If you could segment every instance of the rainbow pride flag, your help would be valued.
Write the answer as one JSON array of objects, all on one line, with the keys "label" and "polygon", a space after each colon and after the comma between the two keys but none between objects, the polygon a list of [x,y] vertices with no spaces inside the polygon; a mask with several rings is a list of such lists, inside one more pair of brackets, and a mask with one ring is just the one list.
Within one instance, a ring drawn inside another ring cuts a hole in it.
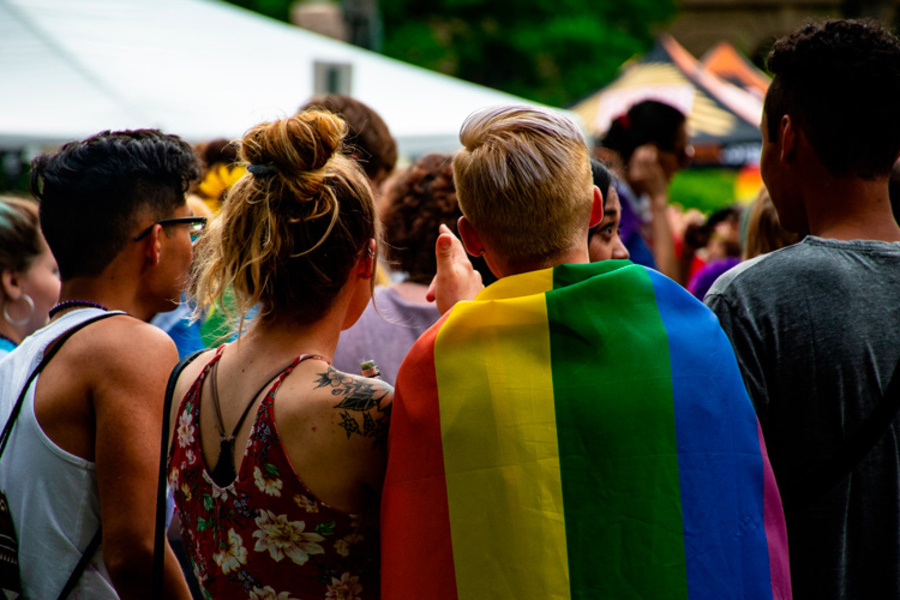
[{"label": "rainbow pride flag", "polygon": [[389,440],[389,458],[382,505],[382,595],[384,600],[753,599],[791,599],[786,537],[781,504],[758,425],[731,348],[714,315],[674,282],[653,271],[622,260],[582,265],[568,265],[501,279],[484,290],[475,301],[459,303],[417,341],[398,374]]}]

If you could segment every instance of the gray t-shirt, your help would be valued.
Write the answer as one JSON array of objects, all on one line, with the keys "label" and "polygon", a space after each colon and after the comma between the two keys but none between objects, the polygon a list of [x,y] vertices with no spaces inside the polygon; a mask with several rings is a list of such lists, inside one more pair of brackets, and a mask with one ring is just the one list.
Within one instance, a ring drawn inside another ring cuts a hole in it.
[{"label": "gray t-shirt", "polygon": [[380,370],[383,380],[394,385],[399,367],[409,350],[420,335],[438,320],[440,313],[434,304],[418,304],[403,299],[394,288],[380,286],[375,289],[374,302],[369,304],[360,318],[353,326],[342,332],[333,361],[333,368],[344,372],[359,373],[361,360],[373,359]]},{"label": "gray t-shirt", "polygon": [[835,241],[809,236],[800,243],[739,265],[718,279],[705,298],[731,340],[751,399],[756,407],[768,449],[769,456],[784,499],[795,599],[900,598],[900,420],[895,420],[890,429],[838,487],[801,507],[790,486],[821,460],[834,454],[844,439],[852,435],[881,399],[900,356],[900,244],[866,241]]}]

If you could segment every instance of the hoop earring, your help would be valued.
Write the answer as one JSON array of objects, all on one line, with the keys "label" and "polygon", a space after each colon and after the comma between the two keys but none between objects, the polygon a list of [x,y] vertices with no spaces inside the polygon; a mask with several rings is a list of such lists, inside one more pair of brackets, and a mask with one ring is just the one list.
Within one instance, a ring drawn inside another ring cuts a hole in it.
[{"label": "hoop earring", "polygon": [[8,310],[9,302],[4,302],[2,309],[2,314],[5,320],[10,324],[14,326],[20,327],[25,325],[29,322],[33,315],[35,310],[35,306],[33,301],[28,294],[23,294],[21,298],[26,302],[30,309],[29,314],[24,319],[16,320],[10,317]]}]

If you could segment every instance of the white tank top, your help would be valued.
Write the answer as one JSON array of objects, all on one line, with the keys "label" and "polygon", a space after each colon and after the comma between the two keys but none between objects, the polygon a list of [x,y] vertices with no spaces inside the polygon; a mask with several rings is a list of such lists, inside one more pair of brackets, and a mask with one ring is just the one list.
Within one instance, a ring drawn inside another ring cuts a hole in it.
[{"label": "white tank top", "polygon": [[[52,442],[39,427],[34,410],[35,379],[27,394],[7,446],[0,460],[0,488],[6,493],[18,537],[20,568],[24,598],[36,600],[55,600],[59,594],[100,525],[95,464],[67,452]],[[0,361],[0,428],[5,424],[26,380],[42,358],[46,346],[76,324],[105,312],[89,307],[70,312],[25,339],[21,345]],[[102,545],[92,558],[69,599],[118,599],[103,562]]]}]

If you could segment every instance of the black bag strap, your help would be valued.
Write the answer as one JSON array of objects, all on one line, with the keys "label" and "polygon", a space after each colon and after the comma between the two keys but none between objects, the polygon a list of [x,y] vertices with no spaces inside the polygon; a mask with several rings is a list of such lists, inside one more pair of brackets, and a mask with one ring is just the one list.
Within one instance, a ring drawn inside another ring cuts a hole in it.
[{"label": "black bag strap", "polygon": [[151,599],[159,599],[163,597],[163,580],[165,536],[166,490],[167,479],[166,472],[170,416],[175,386],[179,377],[185,368],[195,359],[207,350],[203,349],[194,352],[180,361],[173,370],[169,378],[165,395],[162,430],[160,448],[159,471],[157,493],[155,534]]},{"label": "black bag strap", "polygon": [[88,325],[107,318],[127,313],[119,311],[103,314],[86,320],[69,329],[48,346],[49,352],[45,348],[45,353],[42,359],[29,376],[13,408],[9,418],[0,436],[0,456],[1,458],[7,444],[16,420],[19,414],[28,390],[31,384],[37,376],[46,366],[68,339],[75,333]]},{"label": "black bag strap", "polygon": [[99,528],[83,553],[60,594],[57,600],[65,600],[78,582],[88,563],[100,545],[101,541],[101,529]]},{"label": "black bag strap", "polygon": [[869,453],[877,442],[882,438],[895,420],[900,408],[900,361],[898,361],[882,399],[867,418],[830,458],[812,468],[789,487],[790,493],[785,495],[785,503],[795,509],[804,507],[831,491],[843,481]]}]

